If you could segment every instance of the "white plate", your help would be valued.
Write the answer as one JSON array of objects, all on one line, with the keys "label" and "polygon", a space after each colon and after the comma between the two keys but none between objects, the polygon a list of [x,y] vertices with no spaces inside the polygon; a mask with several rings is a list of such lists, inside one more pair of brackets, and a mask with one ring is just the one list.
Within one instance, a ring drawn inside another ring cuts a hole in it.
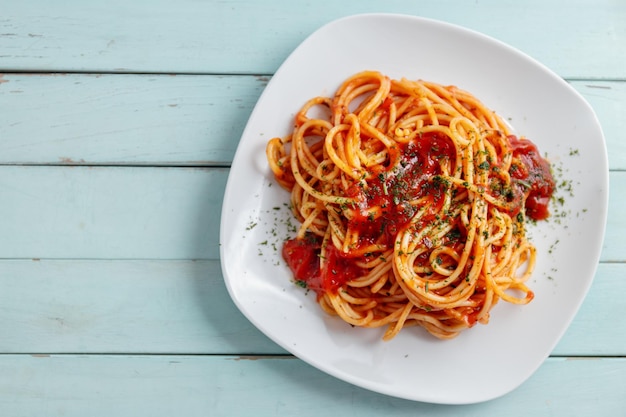
[{"label": "white plate", "polygon": [[[373,14],[352,16],[329,23],[311,35],[287,59],[272,78],[253,111],[236,152],[225,193],[220,235],[222,268],[228,290],[237,307],[260,330],[285,349],[314,366],[345,381],[384,394],[426,402],[456,404],[486,401],[510,392],[529,378],[548,356],[569,325],[589,289],[599,260],[606,219],[608,192],[608,162],[602,131],[592,109],[577,92],[550,70],[516,50],[484,35],[445,23],[410,16]],[[356,329],[320,311],[313,295],[296,286],[280,254],[281,239],[289,237],[288,193],[274,183],[263,152],[270,137],[289,134],[295,112],[312,96],[332,94],[345,78],[364,69],[377,70],[395,78],[403,77],[453,84],[471,92],[509,121],[517,134],[531,138],[553,163],[560,186],[557,194],[565,204],[554,206],[551,220],[530,228],[530,236],[538,249],[538,265],[530,284],[536,297],[528,306],[513,306],[501,301],[492,312],[490,324],[476,326],[450,341],[439,341],[419,328],[406,329],[389,343],[381,340],[383,329]]]}]

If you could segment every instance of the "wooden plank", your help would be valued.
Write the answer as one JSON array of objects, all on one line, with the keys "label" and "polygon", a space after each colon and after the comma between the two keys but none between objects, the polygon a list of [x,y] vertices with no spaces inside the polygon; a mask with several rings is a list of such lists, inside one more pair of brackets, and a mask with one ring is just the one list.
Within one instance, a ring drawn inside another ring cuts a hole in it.
[{"label": "wooden plank", "polygon": [[[32,166],[0,166],[0,218],[8,220],[0,223],[0,252],[4,258],[72,258],[123,259],[218,259],[219,235],[219,223],[216,219],[220,214],[228,168],[88,167]],[[626,200],[618,198],[626,193],[626,172],[614,171],[610,173],[611,186],[608,223],[602,256],[603,261],[626,262],[626,254],[622,249],[622,239],[626,226],[626,219],[618,214],[626,211]]]},{"label": "wooden plank", "polygon": [[626,304],[614,294],[622,294],[626,289],[626,263],[600,263],[592,285],[578,313],[561,340],[552,352],[553,356],[626,356],[626,345],[623,340],[626,333],[626,323],[622,320],[615,320],[615,317],[623,317],[626,313]]},{"label": "wooden plank", "polygon": [[[571,85],[584,97],[594,110],[602,127],[606,142],[608,153],[609,167],[613,170],[626,170],[626,142],[623,138],[623,134],[626,130],[626,82],[574,81],[570,81]],[[568,138],[562,138],[565,142]]]},{"label": "wooden plank", "polygon": [[624,262],[626,255],[623,237],[626,230],[626,218],[620,214],[626,212],[626,200],[622,196],[626,195],[626,172],[622,171],[618,172],[610,172],[609,179],[609,190],[608,215],[604,242],[601,257],[601,261],[612,262]]},{"label": "wooden plank", "polygon": [[102,353],[234,353],[286,353],[264,336],[238,311],[227,293],[222,276],[219,261],[91,261],[87,260],[0,261],[0,353],[68,353],[79,352]]},{"label": "wooden plank", "polygon": [[5,74],[0,85],[0,103],[6,123],[0,123],[0,162],[4,164],[55,164],[76,165],[99,164],[170,165],[229,165],[249,115],[267,81],[264,77],[217,76],[97,75]]},{"label": "wooden plank", "polygon": [[5,166],[0,168],[0,218],[4,219],[0,224],[0,251],[2,258],[73,258],[128,259],[154,258],[163,259],[218,259],[219,218],[228,169],[194,168],[113,167],[43,167]]},{"label": "wooden plank", "polygon": [[522,386],[503,397],[484,403],[462,406],[435,405],[392,398],[355,387],[322,373],[294,358],[267,357],[197,356],[58,356],[2,355],[0,359],[0,407],[4,414],[14,417],[38,415],[55,416],[107,416],[130,415],[169,416],[182,413],[186,416],[262,416],[295,415],[303,417],[324,415],[393,416],[410,416],[421,415],[481,417],[485,415],[527,416],[532,415],[568,416],[577,415],[620,415],[626,408],[626,358],[585,360],[550,359]]},{"label": "wooden plank", "polygon": [[[282,354],[287,353],[253,327],[236,308],[227,293],[218,261],[177,261],[5,260],[0,262],[0,353],[84,353],[233,354]],[[624,303],[613,294],[626,293],[626,264],[600,264],[595,281],[580,311],[562,340],[551,354],[559,356],[626,356],[623,336],[626,332],[626,321],[613,319],[624,315]]]},{"label": "wooden plank", "polygon": [[[6,123],[0,123],[0,164],[38,164],[99,165],[103,164],[225,166],[230,164],[247,120],[269,78],[252,76],[125,75],[45,74],[4,74],[0,86],[0,103]],[[586,98],[595,110],[603,127],[609,151],[609,162],[612,169],[626,170],[626,142],[622,140],[622,132],[626,131],[626,83],[606,81],[571,81],[572,86]]]},{"label": "wooden plank", "polygon": [[250,0],[238,2],[155,1],[149,2],[97,1],[86,4],[77,0],[54,4],[39,0],[12,2],[11,7],[4,10],[0,23],[0,63],[3,70],[45,71],[130,72],[237,73],[270,74],[306,36],[327,22],[347,15],[370,12],[391,12],[417,15],[446,21],[480,31],[512,45],[531,55],[565,77],[624,78],[626,71],[625,61],[615,58],[626,56],[626,9],[623,4],[612,0],[569,3],[566,14],[562,12],[563,4],[557,0],[529,0],[524,2],[495,0],[472,2],[449,0],[434,2],[390,2],[383,4],[374,0],[355,2],[337,2],[330,0],[303,3],[286,0],[274,1],[271,5]]}]

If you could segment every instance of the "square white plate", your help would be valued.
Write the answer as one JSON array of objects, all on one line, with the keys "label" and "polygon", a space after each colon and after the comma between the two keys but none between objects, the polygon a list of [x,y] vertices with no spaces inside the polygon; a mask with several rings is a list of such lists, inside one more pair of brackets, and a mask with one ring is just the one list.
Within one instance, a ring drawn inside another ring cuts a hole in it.
[{"label": "square white plate", "polygon": [[[268,84],[251,115],[234,158],[224,198],[220,237],[222,269],[227,288],[235,304],[256,327],[285,349],[319,369],[358,386],[397,397],[435,403],[461,404],[485,401],[506,394],[528,379],[549,355],[569,325],[590,287],[599,259],[606,220],[608,193],[608,165],[604,135],[592,109],[574,89],[547,68],[520,52],[500,42],[470,30],[437,21],[404,15],[373,14],[348,17],[329,23],[311,35],[285,61]],[[288,193],[275,183],[265,157],[265,145],[272,136],[284,136],[291,132],[293,117],[307,99],[320,95],[331,95],[346,77],[366,69],[378,70],[394,78],[422,79],[456,86],[470,92],[509,121],[518,135],[530,138],[551,161],[559,187],[555,196],[563,202],[554,204],[550,220],[530,227],[529,236],[538,249],[536,270],[529,284],[536,297],[528,306],[516,306],[501,302],[493,309],[489,325],[478,325],[450,341],[437,340],[420,328],[405,329],[389,343],[381,340],[384,329],[356,329],[320,311],[314,296],[293,284],[291,273],[281,257],[282,240],[292,236]]]}]

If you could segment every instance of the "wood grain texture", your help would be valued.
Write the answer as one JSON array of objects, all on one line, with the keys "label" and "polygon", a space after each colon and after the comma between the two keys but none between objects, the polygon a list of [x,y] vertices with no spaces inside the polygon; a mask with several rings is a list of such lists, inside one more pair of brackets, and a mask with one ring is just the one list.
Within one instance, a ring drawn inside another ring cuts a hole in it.
[{"label": "wood grain texture", "polygon": [[0,261],[0,318],[0,353],[113,353],[256,354],[286,353],[264,336],[236,309],[225,288],[219,261],[124,261],[70,260]]},{"label": "wood grain texture", "polygon": [[509,395],[484,403],[460,407],[411,402],[369,392],[328,376],[296,359],[288,357],[182,356],[143,356],[71,355],[53,356],[3,355],[0,360],[0,409],[12,417],[42,415],[49,416],[98,416],[146,415],[157,417],[183,414],[188,417],[199,416],[316,416],[323,415],[366,416],[428,416],[449,417],[462,415],[468,417],[528,415],[561,417],[580,416],[595,416],[601,409],[603,415],[619,416],[626,408],[626,359],[548,359],[536,374]]},{"label": "wood grain texture", "polygon": [[[0,264],[0,352],[31,354],[70,353],[195,354],[283,354],[287,353],[253,327],[237,309],[227,293],[218,261],[30,260],[2,260]],[[626,321],[613,319],[624,315],[624,303],[613,294],[626,293],[626,264],[601,264],[589,293],[581,309],[562,340],[552,352],[553,356],[626,356],[623,336],[626,332]]]},{"label": "wood grain texture", "polygon": [[339,2],[324,0],[312,2],[276,1],[201,2],[189,0],[177,2],[157,1],[94,1],[87,4],[77,0],[55,3],[32,0],[11,3],[0,18],[0,70],[44,71],[203,73],[225,73],[272,74],[293,49],[307,36],[325,23],[347,15],[371,12],[388,12],[410,14],[442,20],[485,33],[509,44],[532,56],[565,77],[625,79],[626,35],[626,4],[611,0],[586,1],[568,1],[566,14],[559,0],[529,0],[522,2],[511,0],[490,0],[475,2],[448,0],[435,2],[394,0],[383,3],[373,0],[354,2]]},{"label": "wood grain texture", "polygon": [[264,77],[244,76],[129,75],[73,74],[4,74],[0,86],[0,107],[9,123],[0,123],[0,163],[9,164],[117,165],[121,164],[144,165],[178,165],[209,166],[230,164],[250,113],[268,79]]},{"label": "wood grain texture", "polygon": [[[626,252],[624,248],[626,191],[626,3],[622,1],[497,0],[387,1],[221,1],[109,0],[47,2],[40,0],[0,2],[0,169],[0,416],[252,416],[459,416],[622,416],[626,411],[626,334],[625,307],[621,296],[626,290]],[[606,135],[610,169],[609,220],[600,264],[593,284],[577,316],[550,357],[530,379],[511,394],[483,404],[455,407],[409,402],[363,390],[326,375],[286,353],[247,321],[228,297],[219,264],[219,220],[226,178],[241,134],[255,102],[280,64],[302,40],[322,25],[342,16],[367,12],[406,13],[450,22],[490,35],[534,57],[568,81],[593,107]]]},{"label": "wood grain texture", "polygon": [[12,202],[0,206],[0,235],[7,237],[0,242],[0,250],[4,258],[173,259],[218,259],[219,218],[227,174],[227,169],[197,168],[111,167],[78,167],[0,166],[0,201]]}]

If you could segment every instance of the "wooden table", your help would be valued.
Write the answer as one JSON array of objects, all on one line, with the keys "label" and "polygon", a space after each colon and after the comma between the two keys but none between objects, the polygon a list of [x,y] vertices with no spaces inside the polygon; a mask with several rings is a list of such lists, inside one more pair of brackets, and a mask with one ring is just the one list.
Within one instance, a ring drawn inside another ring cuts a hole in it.
[{"label": "wooden table", "polygon": [[[271,415],[446,416],[577,416],[626,415],[626,252],[623,237],[626,233],[626,34],[626,2],[611,0],[563,2],[557,0],[413,1],[218,1],[82,1],[4,0],[0,11],[0,416],[267,416]],[[538,59],[571,83],[594,107],[605,132],[609,154],[611,187],[608,223],[601,260],[592,288],[569,330],[540,369],[522,387],[499,399],[469,406],[444,406],[405,401],[366,391],[330,377],[288,354],[255,329],[234,306],[225,289],[219,262],[218,238],[221,203],[230,164],[250,111],[277,67],[302,40],[320,26],[339,17],[364,12],[395,12],[434,18],[474,29],[499,39]]]}]

